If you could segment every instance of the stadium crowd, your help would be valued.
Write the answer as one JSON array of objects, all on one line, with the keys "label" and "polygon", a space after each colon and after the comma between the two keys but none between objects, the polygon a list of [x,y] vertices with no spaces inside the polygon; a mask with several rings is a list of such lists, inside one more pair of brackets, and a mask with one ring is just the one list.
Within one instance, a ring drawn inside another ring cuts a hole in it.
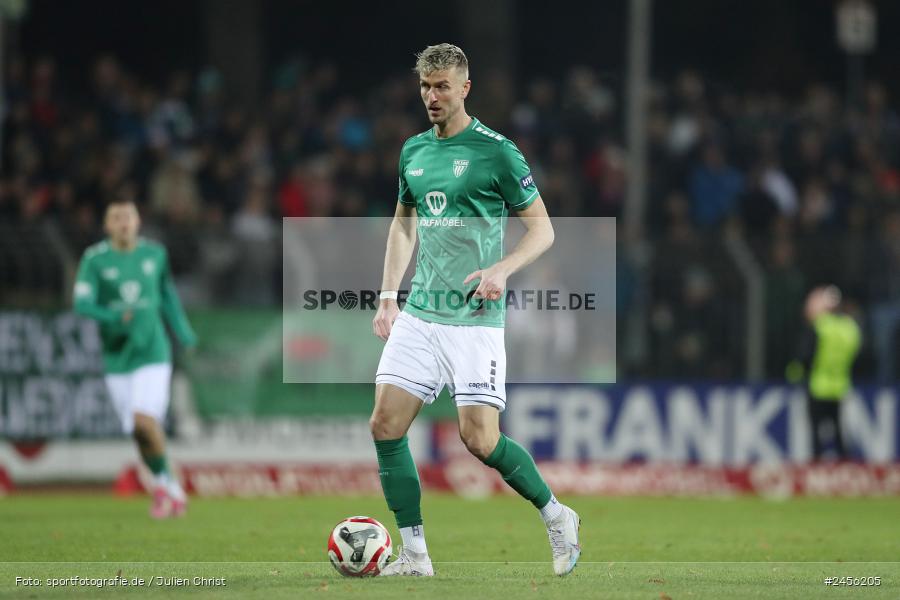
[{"label": "stadium crowd", "polygon": [[[398,152],[403,140],[427,127],[411,72],[398,72],[362,92],[345,89],[336,65],[289,61],[276,70],[261,106],[255,110],[229,102],[220,73],[211,68],[195,73],[175,70],[163,85],[154,85],[107,56],[96,61],[83,85],[66,85],[53,59],[9,60],[4,84],[8,110],[3,125],[0,221],[21,226],[52,221],[74,257],[97,238],[104,205],[111,197],[132,197],[141,209],[148,234],[166,242],[186,302],[274,306],[280,302],[280,218],[312,216],[389,216],[396,200]],[[722,245],[730,238],[746,239],[766,273],[767,375],[780,378],[799,330],[802,300],[814,283],[834,282],[859,306],[859,318],[869,326],[870,369],[884,379],[893,376],[895,336],[900,317],[900,122],[881,83],[868,83],[857,107],[849,107],[834,88],[813,82],[799,98],[772,92],[720,89],[694,71],[653,86],[647,120],[650,162],[647,228],[651,260],[638,264],[625,251],[619,262],[620,340],[633,307],[645,311],[651,343],[645,359],[625,371],[662,377],[740,377],[746,289]],[[559,216],[620,216],[627,186],[621,95],[588,67],[574,67],[559,79],[535,78],[517,87],[500,77],[474,78],[469,111],[514,140],[528,159],[550,213]]]}]

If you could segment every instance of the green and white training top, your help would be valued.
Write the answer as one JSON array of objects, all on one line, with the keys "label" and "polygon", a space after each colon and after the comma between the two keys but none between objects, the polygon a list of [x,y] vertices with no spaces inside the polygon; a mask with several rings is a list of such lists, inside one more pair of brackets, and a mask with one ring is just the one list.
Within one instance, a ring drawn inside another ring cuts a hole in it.
[{"label": "green and white training top", "polygon": [[[196,337],[183,310],[170,274],[166,250],[162,245],[140,237],[135,248],[126,252],[118,251],[106,240],[89,247],[84,253],[79,266],[74,292],[74,308],[77,313],[98,320],[103,347],[104,366],[107,373],[129,373],[145,365],[171,362],[171,348],[162,320],[163,316],[182,345],[189,346],[196,344]],[[124,323],[122,316],[127,311],[131,311],[132,317],[128,323]]]},{"label": "green and white training top", "polygon": [[470,296],[480,283],[477,279],[463,286],[463,280],[474,271],[489,267],[503,258],[503,237],[509,210],[523,210],[532,204],[539,194],[527,163],[514,143],[473,118],[468,127],[458,134],[446,139],[437,138],[433,128],[408,139],[401,150],[399,164],[399,203],[416,208],[419,245],[411,288],[404,310],[421,319],[441,324],[503,327],[505,319],[505,297],[493,302],[481,301]]}]

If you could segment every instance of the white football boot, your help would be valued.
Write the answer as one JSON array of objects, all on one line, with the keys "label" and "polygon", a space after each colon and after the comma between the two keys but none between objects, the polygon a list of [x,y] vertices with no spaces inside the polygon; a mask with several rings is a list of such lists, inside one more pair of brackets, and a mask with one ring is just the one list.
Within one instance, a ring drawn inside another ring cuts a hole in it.
[{"label": "white football boot", "polygon": [[563,504],[561,514],[547,525],[548,534],[553,556],[553,565],[556,575],[563,576],[571,572],[576,565],[581,553],[578,536],[580,525],[580,518],[577,513]]},{"label": "white football boot", "polygon": [[410,551],[404,547],[395,560],[384,567],[380,572],[380,576],[433,576],[434,572],[430,558],[427,554],[421,554]]}]

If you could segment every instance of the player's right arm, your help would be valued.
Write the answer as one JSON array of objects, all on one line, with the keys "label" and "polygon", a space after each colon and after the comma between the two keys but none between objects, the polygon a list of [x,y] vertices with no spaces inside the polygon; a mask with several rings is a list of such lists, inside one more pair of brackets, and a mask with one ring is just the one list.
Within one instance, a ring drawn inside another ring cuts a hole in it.
[{"label": "player's right arm", "polygon": [[[416,212],[415,206],[404,202],[401,194],[401,200],[397,205],[394,217],[389,230],[381,290],[386,291],[398,291],[404,274],[409,264],[416,243],[416,228],[415,224]],[[387,340],[394,322],[400,311],[397,300],[389,299],[379,300],[379,306],[373,321],[373,332],[383,340]]]},{"label": "player's right arm", "polygon": [[131,315],[129,311],[116,311],[101,305],[98,301],[98,294],[99,278],[94,264],[87,252],[82,258],[80,262],[75,284],[73,298],[73,308],[76,313],[96,320],[101,324],[113,327],[117,325],[124,326],[130,319]]}]

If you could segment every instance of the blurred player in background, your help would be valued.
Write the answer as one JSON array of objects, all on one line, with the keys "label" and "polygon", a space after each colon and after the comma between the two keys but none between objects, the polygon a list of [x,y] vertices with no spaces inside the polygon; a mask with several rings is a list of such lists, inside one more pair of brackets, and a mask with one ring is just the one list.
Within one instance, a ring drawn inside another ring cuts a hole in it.
[{"label": "blurred player in background", "polygon": [[[420,506],[421,490],[417,472],[405,434],[424,403],[432,403],[446,384],[457,406],[460,435],[469,452],[500,473],[506,482],[540,511],[549,535],[555,572],[562,576],[572,571],[580,555],[578,514],[556,500],[527,450],[499,432],[499,413],[505,409],[506,358],[504,340],[506,278],[536,259],[553,244],[554,230],[523,155],[512,142],[467,114],[463,103],[470,89],[467,58],[457,46],[442,44],[425,48],[415,65],[420,79],[420,91],[432,128],[405,141],[399,160],[399,200],[388,238],[380,305],[373,321],[374,333],[387,341],[376,374],[376,400],[371,420],[384,496],[397,521],[404,544],[400,556],[382,571],[382,575],[434,575],[427,549]],[[503,229],[510,209],[521,217],[527,231],[510,255],[503,257]],[[419,245],[411,293],[401,314],[397,300],[399,287],[414,247],[418,229]]]},{"label": "blurred player in background", "polygon": [[841,292],[836,286],[825,286],[814,289],[807,297],[804,312],[808,327],[803,340],[799,358],[790,365],[788,379],[798,382],[805,374],[808,399],[808,407],[811,427],[813,456],[816,461],[823,457],[826,440],[833,439],[836,452],[840,460],[848,458],[840,423],[840,404],[845,398],[851,387],[853,366],[861,344],[861,331],[855,320],[850,315],[840,312]]},{"label": "blurred player in background", "polygon": [[182,515],[186,509],[186,494],[168,466],[163,425],[169,401],[169,389],[172,370],[172,352],[163,322],[163,317],[182,345],[188,348],[195,345],[196,337],[181,306],[171,277],[166,250],[161,245],[139,237],[140,218],[135,204],[130,201],[115,201],[107,207],[104,225],[109,238],[88,248],[81,259],[74,291],[75,312],[94,319],[99,323],[108,391],[125,432],[133,435],[143,461],[153,474],[155,483],[150,513],[155,519]]}]

